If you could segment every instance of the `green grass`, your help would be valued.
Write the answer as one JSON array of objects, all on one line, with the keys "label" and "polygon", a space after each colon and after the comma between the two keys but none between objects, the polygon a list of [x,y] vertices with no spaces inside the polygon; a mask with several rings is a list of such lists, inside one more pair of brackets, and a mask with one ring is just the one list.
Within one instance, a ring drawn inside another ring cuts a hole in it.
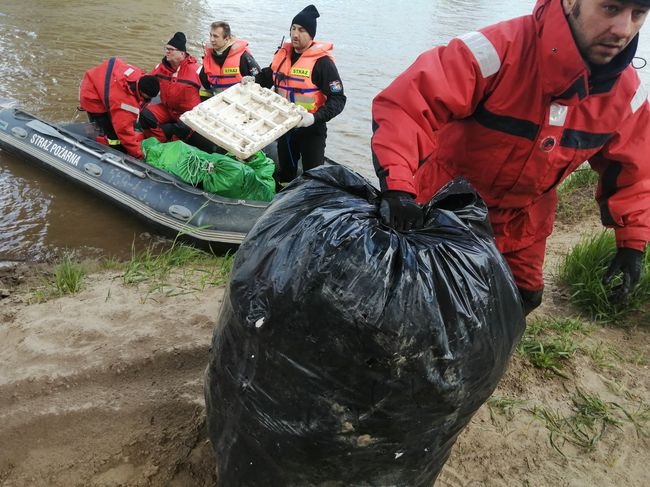
[{"label": "green grass", "polygon": [[620,408],[626,419],[634,425],[638,436],[643,436],[650,439],[650,405],[640,403],[635,411],[631,412],[625,409]]},{"label": "green grass", "polygon": [[79,292],[82,286],[82,283],[85,272],[83,268],[80,264],[73,261],[70,255],[65,255],[61,262],[56,267],[54,273],[54,286],[59,295],[72,294]]},{"label": "green grass", "polygon": [[517,410],[522,409],[526,401],[523,400],[503,397],[494,395],[488,399],[487,404],[490,410],[490,414],[496,412],[504,416],[509,420],[513,419]]},{"label": "green grass", "polygon": [[597,172],[591,169],[589,165],[586,163],[571,174],[562,182],[558,188],[559,194],[571,192],[573,190],[583,188],[595,188],[599,177]]},{"label": "green grass", "polygon": [[607,426],[618,426],[623,422],[614,415],[614,407],[619,408],[615,403],[610,403],[603,400],[598,396],[594,394],[590,394],[579,389],[577,389],[575,394],[572,399],[576,411],[575,418],[576,424],[581,428],[586,428],[592,431],[600,430],[600,436]]},{"label": "green grass", "polygon": [[112,257],[105,257],[99,260],[99,268],[103,270],[119,270],[123,268],[123,262],[122,262],[116,258],[111,256]]},{"label": "green grass", "polygon": [[618,322],[632,311],[641,310],[650,298],[650,252],[645,252],[644,271],[638,286],[625,303],[613,303],[607,298],[612,288],[618,284],[615,279],[609,286],[602,285],[602,278],[608,266],[616,251],[614,233],[608,230],[595,235],[585,238],[568,253],[560,263],[558,275],[561,282],[569,289],[571,302],[577,306],[580,310],[586,312],[595,320],[606,322]]},{"label": "green grass", "polygon": [[564,362],[575,354],[577,347],[572,340],[562,337],[549,337],[541,339],[531,339],[525,337],[519,345],[519,352],[528,359],[531,364],[537,368],[549,370],[561,376],[566,378],[566,374],[562,372],[564,366]]},{"label": "green grass", "polygon": [[83,281],[86,271],[82,265],[74,260],[72,254],[66,253],[54,268],[51,278],[49,278],[40,286],[33,291],[32,298],[36,303],[42,303],[54,298],[77,293],[82,289]]},{"label": "green grass", "polygon": [[133,254],[131,259],[125,265],[125,269],[122,278],[125,285],[133,285],[146,284],[149,298],[154,292],[169,296],[199,292],[209,286],[217,286],[222,285],[226,282],[232,267],[233,255],[227,255],[222,257],[213,255],[186,244],[175,242],[171,248],[156,253],[151,247],[138,254]]},{"label": "green grass", "polygon": [[588,349],[587,352],[594,364],[602,369],[612,369],[618,366],[621,362],[621,357],[616,350],[603,344],[603,342],[599,342],[594,346]]},{"label": "green grass", "polygon": [[[70,254],[66,254],[54,269],[52,277],[33,291],[32,298],[34,302],[41,303],[60,296],[77,293],[81,290],[84,276],[93,270],[122,270],[122,282],[128,286],[145,286],[146,295],[143,299],[152,299],[155,293],[170,296],[200,292],[206,288],[225,284],[230,274],[234,258],[233,255],[216,256],[186,244],[174,241],[171,247],[162,250],[151,247],[137,254],[133,251],[131,259],[126,262],[121,262],[114,258],[103,258],[97,261],[86,262],[90,270],[80,263],[75,261]],[[109,290],[106,300],[111,299]]]},{"label": "green grass", "polygon": [[528,325],[526,330],[526,334],[532,336],[537,336],[546,332],[554,332],[564,336],[576,333],[585,333],[588,331],[584,322],[578,319],[572,318],[563,318],[559,319],[546,317],[532,320]]},{"label": "green grass", "polygon": [[648,366],[650,363],[647,352],[641,351],[634,351],[623,358],[629,363],[638,366]]},{"label": "green grass", "polygon": [[562,448],[566,442],[587,451],[593,451],[599,441],[610,427],[620,428],[625,421],[632,422],[625,413],[623,408],[614,403],[605,401],[595,394],[591,394],[578,389],[571,399],[572,403],[572,412],[566,416],[557,410],[553,410],[544,406],[537,406],[530,411],[534,417],[542,422],[548,430],[550,443],[560,454],[564,455]]},{"label": "green grass", "polygon": [[567,379],[566,375],[562,370],[566,362],[573,357],[579,348],[574,339],[576,333],[586,334],[586,326],[578,319],[563,319],[542,318],[533,320],[528,326],[517,348],[517,352],[536,368],[550,371]]}]

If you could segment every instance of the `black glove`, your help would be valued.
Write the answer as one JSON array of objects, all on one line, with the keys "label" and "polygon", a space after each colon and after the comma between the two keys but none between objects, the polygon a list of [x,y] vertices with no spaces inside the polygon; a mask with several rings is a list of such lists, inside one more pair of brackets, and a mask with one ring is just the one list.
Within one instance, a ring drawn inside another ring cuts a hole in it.
[{"label": "black glove", "polygon": [[191,135],[193,131],[190,127],[179,121],[174,124],[174,135],[180,140],[186,141]]},{"label": "black glove", "polygon": [[608,297],[609,301],[614,304],[619,304],[624,302],[635,287],[639,280],[642,272],[644,252],[629,248],[618,248],[616,253],[609,266],[603,278],[603,285],[609,285],[616,276],[622,274],[622,283],[615,286],[611,291]]},{"label": "black glove", "polygon": [[147,108],[143,108],[139,114],[138,120],[139,124],[142,129],[153,129],[158,127],[159,123],[156,116]]},{"label": "black glove", "polygon": [[398,231],[404,231],[421,228],[424,223],[424,215],[421,207],[415,201],[413,196],[407,192],[397,191],[387,191],[381,194],[380,211],[380,215],[383,223],[393,228]]},{"label": "black glove", "polygon": [[171,122],[160,125],[160,129],[161,128],[167,140],[171,141],[173,136],[176,136],[178,140],[186,141],[192,133],[192,130],[188,126],[181,122]]}]

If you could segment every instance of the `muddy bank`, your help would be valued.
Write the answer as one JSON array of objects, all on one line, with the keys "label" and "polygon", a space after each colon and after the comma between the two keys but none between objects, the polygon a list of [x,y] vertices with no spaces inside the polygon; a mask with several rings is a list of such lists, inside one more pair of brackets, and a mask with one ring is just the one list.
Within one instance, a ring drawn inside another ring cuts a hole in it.
[{"label": "muddy bank", "polygon": [[[202,380],[211,338],[223,295],[223,287],[188,288],[182,275],[170,277],[164,289],[125,285],[119,270],[96,271],[86,276],[81,293],[36,303],[35,290],[52,275],[51,264],[4,263],[0,268],[0,485],[16,487],[53,486],[215,486],[213,452],[205,434]],[[609,486],[645,487],[648,483],[650,399],[650,334],[647,327],[605,327],[588,325],[585,332],[575,335],[577,351],[567,363],[562,376],[535,368],[524,358],[517,355],[494,397],[512,399],[514,406],[501,409],[502,399],[483,406],[459,439],[437,484],[444,487]],[[556,434],[534,413],[541,408],[567,418],[574,414],[574,397],[580,389],[637,416],[637,426],[611,408],[610,412],[622,421],[605,426],[591,448],[580,447]],[[550,242],[547,263],[548,287],[544,305],[532,318],[575,316],[562,290],[553,285],[554,262],[579,237],[559,230]]]}]

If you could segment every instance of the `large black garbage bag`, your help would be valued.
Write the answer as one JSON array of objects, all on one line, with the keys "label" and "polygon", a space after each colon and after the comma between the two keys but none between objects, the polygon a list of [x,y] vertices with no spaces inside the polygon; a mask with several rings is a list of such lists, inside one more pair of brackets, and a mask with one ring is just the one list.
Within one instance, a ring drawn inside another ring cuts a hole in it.
[{"label": "large black garbage bag", "polygon": [[526,325],[517,290],[506,263],[494,246],[485,206],[465,180],[450,182],[427,206],[426,229],[401,234],[382,225],[378,218],[378,192],[365,179],[342,166],[324,166],[308,172],[281,192],[249,233],[235,256],[230,282],[215,332],[205,382],[208,430],[216,455],[219,487],[252,486],[430,486],[437,477],[459,433],[494,390]]}]

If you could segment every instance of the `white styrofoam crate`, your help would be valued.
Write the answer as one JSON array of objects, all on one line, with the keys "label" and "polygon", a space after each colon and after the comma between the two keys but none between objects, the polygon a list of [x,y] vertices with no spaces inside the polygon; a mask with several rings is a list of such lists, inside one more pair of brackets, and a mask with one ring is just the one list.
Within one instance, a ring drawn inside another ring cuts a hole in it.
[{"label": "white styrofoam crate", "polygon": [[233,154],[240,159],[246,159],[296,126],[301,119],[305,109],[291,102],[269,89],[263,88],[254,82],[245,85],[237,84],[212,97],[180,116],[181,121],[200,134]]}]

